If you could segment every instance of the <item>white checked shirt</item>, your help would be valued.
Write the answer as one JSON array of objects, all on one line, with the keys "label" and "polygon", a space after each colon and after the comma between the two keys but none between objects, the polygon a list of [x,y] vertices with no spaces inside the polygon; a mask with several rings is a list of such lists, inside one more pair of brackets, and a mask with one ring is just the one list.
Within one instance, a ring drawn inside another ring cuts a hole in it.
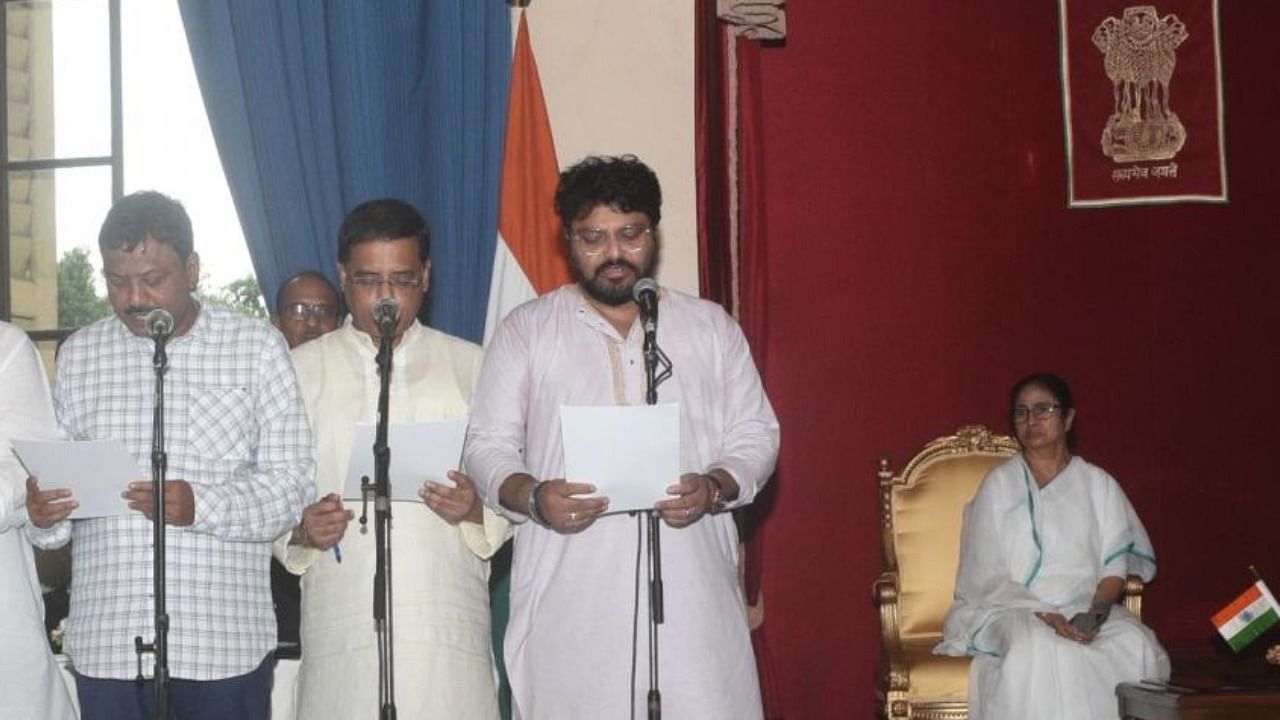
[{"label": "white checked shirt", "polygon": [[[215,681],[254,670],[276,646],[276,626],[268,574],[273,539],[298,524],[302,509],[314,496],[312,441],[289,355],[282,337],[265,323],[244,318],[221,308],[205,306],[188,334],[170,340],[164,397],[168,479],[183,479],[192,484],[196,517],[192,527],[168,527],[166,543],[167,611],[170,616],[169,663],[172,678]],[[40,547],[56,547],[73,538],[71,604],[64,647],[78,672],[94,678],[133,679],[138,669],[133,637],[153,641],[152,525],[142,514],[128,516],[67,521],[46,530],[29,527],[33,541]],[[114,316],[95,322],[72,335],[59,352],[54,395],[55,410],[63,434],[74,440],[119,438],[134,457],[140,479],[149,478],[154,387],[153,341],[135,336]],[[143,657],[143,674],[150,678],[154,659]]]}]

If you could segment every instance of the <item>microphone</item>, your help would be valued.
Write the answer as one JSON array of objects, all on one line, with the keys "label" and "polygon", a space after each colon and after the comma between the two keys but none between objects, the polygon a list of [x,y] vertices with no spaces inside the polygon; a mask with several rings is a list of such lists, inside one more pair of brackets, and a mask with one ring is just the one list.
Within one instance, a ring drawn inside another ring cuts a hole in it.
[{"label": "microphone", "polygon": [[148,335],[154,340],[160,341],[167,340],[173,331],[174,327],[174,318],[169,312],[163,309],[158,308],[149,311],[145,317],[145,322],[147,329]]},{"label": "microphone", "polygon": [[647,336],[655,334],[658,320],[658,284],[651,278],[642,278],[633,285],[633,298],[639,307],[642,326]]},{"label": "microphone", "polygon": [[383,335],[389,335],[399,321],[400,311],[400,302],[392,297],[384,297],[377,301],[372,311],[372,315],[375,322],[379,327]]}]

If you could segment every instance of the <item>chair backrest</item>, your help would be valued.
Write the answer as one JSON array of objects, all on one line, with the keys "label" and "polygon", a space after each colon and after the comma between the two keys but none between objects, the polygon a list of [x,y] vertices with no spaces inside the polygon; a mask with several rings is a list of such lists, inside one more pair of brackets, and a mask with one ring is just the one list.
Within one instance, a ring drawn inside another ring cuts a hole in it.
[{"label": "chair backrest", "polygon": [[984,425],[962,426],[954,435],[933,440],[909,462],[900,475],[890,472],[887,459],[880,460],[880,480],[883,560],[887,571],[896,573],[898,578],[898,638],[907,643],[934,641],[940,638],[944,619],[953,599],[964,508],[989,470],[1019,450],[1016,439],[991,433]]}]

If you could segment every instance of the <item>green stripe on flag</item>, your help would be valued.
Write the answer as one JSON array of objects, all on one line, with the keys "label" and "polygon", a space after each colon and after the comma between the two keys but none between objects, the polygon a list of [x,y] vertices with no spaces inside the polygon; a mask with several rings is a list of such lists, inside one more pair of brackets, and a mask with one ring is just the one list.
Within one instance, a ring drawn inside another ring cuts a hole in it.
[{"label": "green stripe on flag", "polygon": [[1263,613],[1250,621],[1245,627],[1228,639],[1228,643],[1234,652],[1238,652],[1271,627],[1280,622],[1280,617],[1273,606]]}]

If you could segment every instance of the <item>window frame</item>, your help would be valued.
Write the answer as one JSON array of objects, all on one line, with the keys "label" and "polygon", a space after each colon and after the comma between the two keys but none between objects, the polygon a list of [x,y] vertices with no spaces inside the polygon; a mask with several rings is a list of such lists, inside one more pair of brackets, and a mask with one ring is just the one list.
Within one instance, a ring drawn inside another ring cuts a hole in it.
[{"label": "window frame", "polygon": [[[121,41],[121,0],[108,0],[108,45],[110,84],[111,145],[110,154],[105,156],[74,157],[16,161],[10,160],[8,141],[8,116],[7,73],[0,73],[0,98],[5,98],[5,106],[0,115],[0,183],[0,239],[0,318],[9,322],[12,318],[11,273],[11,241],[9,215],[10,200],[9,191],[10,174],[14,172],[109,166],[112,174],[111,197],[113,203],[122,197],[124,180],[123,154],[122,52]],[[60,328],[27,330],[32,341],[61,341],[77,328]],[[7,11],[0,14],[0,57],[7,57]],[[4,0],[5,5],[27,2],[32,0]],[[51,5],[58,0],[43,0]]]}]

